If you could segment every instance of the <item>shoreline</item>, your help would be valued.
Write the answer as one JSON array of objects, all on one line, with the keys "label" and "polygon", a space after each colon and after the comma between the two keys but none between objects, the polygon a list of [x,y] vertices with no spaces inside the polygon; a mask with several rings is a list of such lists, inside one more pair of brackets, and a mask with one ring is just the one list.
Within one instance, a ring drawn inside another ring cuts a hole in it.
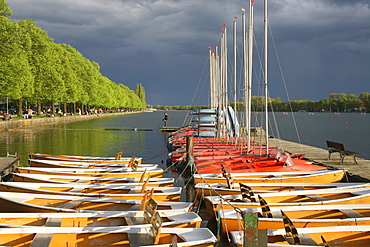
[{"label": "shoreline", "polygon": [[88,115],[73,115],[48,117],[44,117],[28,119],[14,119],[7,121],[0,121],[0,131],[6,131],[14,129],[25,128],[50,124],[73,122],[89,120],[99,118],[111,117],[123,115],[134,114],[145,112],[146,111],[138,111],[134,112],[128,112],[108,113]]}]

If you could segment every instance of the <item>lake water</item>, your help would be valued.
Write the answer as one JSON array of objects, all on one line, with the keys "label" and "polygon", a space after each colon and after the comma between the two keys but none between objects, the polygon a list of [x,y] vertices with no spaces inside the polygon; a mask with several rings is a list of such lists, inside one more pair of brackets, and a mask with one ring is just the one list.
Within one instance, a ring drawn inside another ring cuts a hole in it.
[{"label": "lake water", "polygon": [[357,113],[313,113],[299,112],[294,114],[274,113],[275,117],[270,117],[271,121],[277,123],[271,126],[270,134],[278,138],[290,141],[296,142],[326,149],[326,140],[343,143],[347,150],[359,152],[358,157],[370,159],[370,147],[369,143],[370,139],[370,114],[364,115]]},{"label": "lake water", "polygon": [[[167,151],[166,144],[168,134],[160,132],[158,127],[162,127],[163,111],[152,112],[119,116],[86,121],[62,124],[50,125],[12,131],[2,131],[0,137],[0,156],[6,156],[7,151],[11,154],[17,153],[21,157],[23,165],[27,159],[26,154],[32,152],[77,155],[104,156],[114,156],[118,151],[123,151],[125,156],[138,156],[143,157],[145,163],[157,163],[166,168]],[[304,112],[290,114],[278,112],[270,115],[270,135],[283,139],[326,149],[326,140],[344,143],[347,149],[359,152],[359,157],[370,159],[370,115],[362,115],[358,113],[343,113],[339,114],[329,113],[316,113],[312,114]],[[167,126],[182,126],[188,123],[188,111],[169,111],[169,120]],[[257,126],[261,125],[259,120],[263,114],[255,114],[251,125]],[[113,130],[105,130],[106,128],[125,129],[144,129],[147,131]]]},{"label": "lake water", "polygon": [[[167,150],[166,144],[169,133],[162,133],[159,129],[162,125],[163,111],[155,111],[155,112],[135,114],[112,117],[71,123],[50,125],[9,131],[2,131],[0,137],[0,157],[6,156],[7,152],[21,156],[21,165],[27,165],[28,153],[32,152],[75,155],[102,156],[113,156],[118,152],[123,151],[125,156],[132,156],[143,157],[144,163],[153,163],[158,164],[166,170]],[[344,143],[347,149],[359,152],[359,157],[370,159],[370,147],[368,143],[370,139],[369,120],[370,115],[364,115],[353,113],[349,114],[319,113],[312,115],[308,113],[287,114],[278,112],[270,115],[269,119],[271,123],[270,135],[283,139],[326,149],[326,140]],[[167,126],[182,126],[188,124],[190,119],[187,111],[168,111],[169,119]],[[169,169],[164,173],[164,177],[172,177],[176,178],[175,186],[188,187],[188,180]],[[184,189],[181,199],[190,201],[194,196],[192,189]],[[252,126],[261,126],[260,121],[262,114],[254,114]],[[123,129],[145,129],[145,131],[119,130],[105,130],[106,128]]]}]

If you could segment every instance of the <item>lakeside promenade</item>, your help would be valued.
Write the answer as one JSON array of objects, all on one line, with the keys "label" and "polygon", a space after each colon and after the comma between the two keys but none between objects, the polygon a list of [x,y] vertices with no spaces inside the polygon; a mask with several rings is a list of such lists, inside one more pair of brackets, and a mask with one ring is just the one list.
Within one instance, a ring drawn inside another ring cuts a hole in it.
[{"label": "lakeside promenade", "polygon": [[93,119],[105,117],[112,117],[121,115],[134,114],[144,112],[142,111],[136,111],[134,112],[128,112],[106,113],[99,114],[83,115],[69,115],[63,116],[45,117],[41,117],[29,119],[12,119],[8,121],[0,121],[0,131],[5,131],[14,129],[25,128],[29,128],[34,126],[38,126],[48,124],[53,124],[69,122],[83,121]]}]

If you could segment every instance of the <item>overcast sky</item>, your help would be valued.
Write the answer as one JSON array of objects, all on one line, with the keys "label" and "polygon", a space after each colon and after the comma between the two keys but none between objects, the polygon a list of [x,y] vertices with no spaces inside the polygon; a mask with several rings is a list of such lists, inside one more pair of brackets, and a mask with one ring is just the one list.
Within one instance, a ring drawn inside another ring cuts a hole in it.
[{"label": "overcast sky", "polygon": [[[13,12],[13,20],[32,19],[53,38],[56,43],[67,43],[79,50],[85,57],[100,64],[102,74],[117,83],[122,83],[134,90],[136,83],[142,83],[147,92],[147,103],[152,104],[171,105],[208,104],[208,47],[219,42],[222,25],[227,24],[230,39],[234,16],[237,16],[238,36],[241,37],[241,9],[248,7],[248,1],[244,0],[6,0]],[[368,0],[269,0],[269,21],[271,32],[269,47],[270,54],[269,65],[269,93],[272,98],[281,97],[283,101],[300,99],[317,100],[328,98],[330,93],[359,94],[363,92],[370,92],[370,13]],[[263,0],[255,0],[255,24],[256,56],[262,48],[263,9]],[[256,77],[253,83],[254,95],[260,95],[258,88],[260,83],[258,74],[259,61],[255,58]],[[232,59],[232,39],[229,43],[230,59]]]}]

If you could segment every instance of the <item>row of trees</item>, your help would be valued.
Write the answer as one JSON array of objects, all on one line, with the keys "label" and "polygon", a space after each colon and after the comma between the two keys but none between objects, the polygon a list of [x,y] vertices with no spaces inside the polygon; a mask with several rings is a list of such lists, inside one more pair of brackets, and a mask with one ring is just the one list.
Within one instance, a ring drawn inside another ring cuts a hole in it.
[{"label": "row of trees", "polygon": [[[282,102],[279,97],[275,99],[270,98],[268,99],[270,111],[279,111],[296,112],[296,111],[323,112],[370,112],[370,93],[365,92],[357,96],[353,94],[349,94],[341,93],[340,94],[334,93],[330,94],[329,98],[317,101],[301,100],[297,100]],[[192,110],[202,108],[206,108],[210,106],[192,106],[188,105],[182,106],[167,106],[153,105],[152,107],[157,109],[170,110]],[[265,98],[261,96],[252,96],[251,102],[253,111],[264,111],[264,106]],[[237,111],[244,111],[244,103],[240,102],[237,102]],[[235,104],[231,103],[229,104],[232,106]]]},{"label": "row of trees", "polygon": [[145,91],[140,83],[140,93],[137,94],[126,86],[122,84],[117,84],[101,74],[99,64],[89,60],[69,44],[56,44],[52,38],[48,37],[47,32],[36,26],[35,22],[31,20],[22,20],[18,22],[10,21],[12,11],[4,0],[0,0],[0,98],[18,101],[18,111],[20,115],[25,101],[31,102],[31,106],[36,105],[39,114],[43,104],[51,106],[53,111],[55,103],[60,103],[66,109],[68,105],[74,105],[71,110],[75,112],[78,107],[85,111],[92,107],[99,108],[111,108],[141,109],[146,107],[145,98]]},{"label": "row of trees", "polygon": [[[270,99],[270,109],[273,109],[275,111],[298,111],[323,112],[363,112],[370,111],[370,95],[367,91],[357,96],[353,94],[349,94],[341,93],[340,94],[334,93],[330,94],[329,98],[317,101],[301,100],[296,100],[284,102],[281,102],[280,98]],[[260,108],[261,104],[259,101],[255,103],[256,108]],[[257,100],[260,101],[261,99]]]}]

